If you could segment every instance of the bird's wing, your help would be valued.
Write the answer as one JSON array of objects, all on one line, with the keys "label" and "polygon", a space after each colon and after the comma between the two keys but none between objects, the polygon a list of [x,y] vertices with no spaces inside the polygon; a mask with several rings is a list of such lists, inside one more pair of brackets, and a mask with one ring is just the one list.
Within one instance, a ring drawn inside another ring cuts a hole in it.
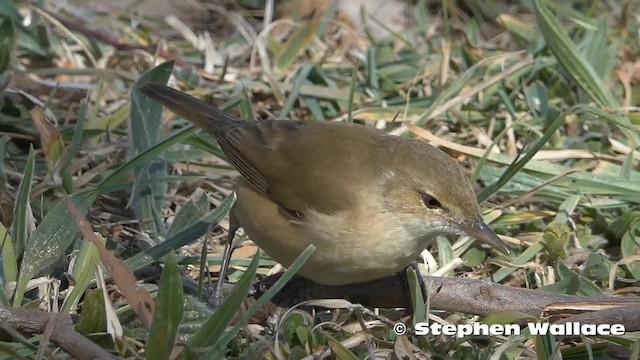
[{"label": "bird's wing", "polygon": [[269,120],[256,122],[240,121],[206,103],[187,94],[159,84],[147,84],[141,87],[140,91],[216,137],[221,147],[231,162],[252,187],[261,194],[282,207],[283,213],[299,216],[310,210],[331,214],[347,208],[355,202],[357,197],[368,192],[375,183],[371,178],[378,176],[375,154],[385,153],[373,148],[380,146],[380,132],[367,127],[351,124],[320,122],[306,122]]},{"label": "bird's wing", "polygon": [[375,166],[371,165],[372,146],[376,146],[376,138],[380,135],[363,126],[331,123],[267,120],[258,122],[244,122],[234,127],[228,127],[214,133],[225,154],[240,173],[256,190],[282,207],[284,213],[300,215],[311,209],[326,214],[337,212],[348,207],[362,191],[361,185],[367,183],[367,178],[375,177]]}]

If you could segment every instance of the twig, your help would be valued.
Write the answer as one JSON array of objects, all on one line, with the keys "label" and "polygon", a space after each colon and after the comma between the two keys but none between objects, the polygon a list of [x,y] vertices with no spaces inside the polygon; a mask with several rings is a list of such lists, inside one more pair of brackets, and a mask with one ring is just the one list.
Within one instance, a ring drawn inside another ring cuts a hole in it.
[{"label": "twig", "polygon": [[[67,20],[56,14],[41,8],[36,8],[40,11],[59,22],[63,26],[70,31],[77,32],[89,38],[93,38],[106,44],[120,51],[133,50],[143,50],[153,54],[156,46],[149,46],[147,47],[132,43],[121,43],[116,37],[98,30],[89,29],[83,24]],[[164,50],[160,50],[158,55],[168,60],[174,60],[175,64],[179,66],[183,66],[187,63],[178,56],[170,53]]]},{"label": "twig", "polygon": [[73,329],[71,318],[67,315],[30,310],[19,308],[8,308],[0,307],[0,322],[4,323],[23,334],[30,335],[43,334],[49,325],[54,327],[50,334],[50,340],[71,356],[73,358],[81,360],[114,359],[119,359],[80,334]]}]

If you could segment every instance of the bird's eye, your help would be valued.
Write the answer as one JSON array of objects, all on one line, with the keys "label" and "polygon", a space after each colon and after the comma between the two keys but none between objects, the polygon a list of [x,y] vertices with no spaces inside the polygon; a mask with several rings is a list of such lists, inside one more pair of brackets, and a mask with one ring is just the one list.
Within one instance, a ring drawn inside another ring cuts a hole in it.
[{"label": "bird's eye", "polygon": [[434,197],[430,195],[425,193],[421,193],[422,199],[423,202],[426,207],[430,209],[435,209],[442,208],[442,206],[440,202]]}]

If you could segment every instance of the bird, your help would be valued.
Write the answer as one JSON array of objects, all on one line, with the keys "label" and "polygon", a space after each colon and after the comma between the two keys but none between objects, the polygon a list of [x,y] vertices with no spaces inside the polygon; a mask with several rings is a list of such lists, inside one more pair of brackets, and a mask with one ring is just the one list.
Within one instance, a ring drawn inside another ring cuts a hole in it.
[{"label": "bird", "polygon": [[246,121],[237,119],[190,95],[162,84],[148,83],[139,88],[140,92],[213,136],[230,162],[240,174],[235,189],[237,198],[231,210],[229,235],[222,268],[226,271],[235,233],[241,226],[247,236],[275,261],[287,268],[311,244],[316,249],[297,274],[321,285],[344,285],[367,282],[398,273],[411,265],[436,236],[465,233],[505,254],[509,254],[509,248],[483,220],[471,183],[460,165],[447,154],[420,139],[399,137],[365,125],[344,122],[279,120]]}]

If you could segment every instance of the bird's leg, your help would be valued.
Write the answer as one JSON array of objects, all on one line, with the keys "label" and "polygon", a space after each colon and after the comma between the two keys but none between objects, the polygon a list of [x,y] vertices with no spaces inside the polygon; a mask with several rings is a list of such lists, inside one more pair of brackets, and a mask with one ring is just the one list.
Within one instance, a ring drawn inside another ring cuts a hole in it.
[{"label": "bird's leg", "polygon": [[228,231],[227,242],[224,250],[221,267],[217,283],[212,297],[209,302],[209,304],[213,309],[217,309],[222,303],[224,299],[223,286],[226,279],[228,269],[232,253],[234,249],[233,242],[235,235],[240,226],[232,210],[230,213],[229,227]]}]

